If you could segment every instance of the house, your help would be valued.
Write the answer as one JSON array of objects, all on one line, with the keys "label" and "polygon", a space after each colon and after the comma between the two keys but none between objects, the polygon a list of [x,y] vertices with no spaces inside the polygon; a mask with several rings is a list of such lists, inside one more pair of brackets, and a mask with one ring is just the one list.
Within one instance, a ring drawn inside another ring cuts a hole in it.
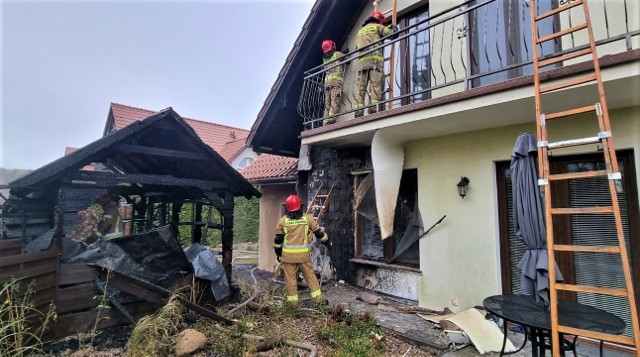
[{"label": "house", "polygon": [[275,232],[275,227],[279,219],[286,213],[283,208],[283,204],[289,195],[296,192],[298,162],[297,158],[266,154],[262,154],[252,164],[241,171],[244,178],[259,188],[262,195],[260,199],[259,254],[258,268],[263,270],[272,271],[275,263],[275,255],[273,251],[273,243]]},{"label": "house", "polygon": [[[239,170],[247,166],[257,158],[258,154],[250,148],[245,146],[246,137],[250,134],[247,130],[195,119],[183,118],[195,131],[202,141],[218,153],[233,167]],[[103,134],[106,135],[114,131],[119,130],[127,126],[136,121],[142,120],[156,113],[155,111],[134,107],[116,103],[111,103]]]},{"label": "house", "polygon": [[[331,256],[339,279],[380,292],[418,301],[421,307],[459,311],[481,304],[485,297],[501,293],[522,293],[518,263],[527,248],[516,238],[512,222],[511,185],[509,167],[511,153],[517,136],[524,132],[536,133],[531,36],[528,2],[495,0],[481,1],[442,0],[397,2],[398,37],[376,44],[384,49],[385,87],[383,109],[356,118],[355,82],[358,57],[367,54],[354,51],[357,31],[375,8],[370,1],[317,0],[266,100],[252,128],[248,143],[258,152],[304,158],[311,164],[297,174],[299,194],[308,200],[321,184],[334,184],[333,198],[324,220],[332,241]],[[636,2],[593,0],[589,4],[623,185],[620,201],[632,265],[636,297],[640,296],[640,217],[638,203],[640,133],[640,10]],[[326,69],[322,64],[321,41],[332,38],[342,50],[350,49],[342,65],[346,66],[341,108],[334,124],[322,126],[323,114],[322,83]],[[620,268],[605,260],[595,262],[589,253],[578,253],[558,259],[566,282],[614,287],[623,284]],[[573,171],[602,166],[604,158],[595,146],[590,150],[569,148],[554,153],[551,162],[552,171],[562,167]],[[595,83],[553,92],[544,96],[550,111],[579,107],[583,99],[592,105],[599,100],[593,95]],[[588,187],[578,180],[555,190],[563,203],[585,199],[596,205],[610,199],[607,182]],[[554,132],[569,138],[594,137],[593,115],[581,114],[569,120],[557,122]],[[563,79],[577,78],[589,68],[588,57],[566,59],[547,68],[541,77]],[[612,311],[630,322],[631,310],[614,297],[567,293],[564,297]],[[587,40],[584,30],[537,46],[542,57],[586,46]],[[594,220],[568,219],[554,223],[554,230],[566,232],[568,239],[577,242],[599,226]],[[557,31],[560,25],[579,24],[582,18],[580,7],[553,16],[539,25],[540,37]],[[425,236],[403,235],[421,220],[423,232],[446,215],[445,219]],[[616,233],[599,231],[600,243],[610,242]],[[469,181],[466,196],[459,195],[457,185],[464,184],[463,176]],[[377,2],[379,10],[391,9],[392,0]],[[552,2],[539,1],[540,12],[550,11]]]}]

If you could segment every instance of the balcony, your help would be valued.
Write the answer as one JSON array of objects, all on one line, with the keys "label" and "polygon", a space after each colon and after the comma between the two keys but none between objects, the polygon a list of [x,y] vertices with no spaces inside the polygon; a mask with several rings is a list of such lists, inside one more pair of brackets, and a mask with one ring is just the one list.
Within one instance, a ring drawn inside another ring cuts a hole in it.
[{"label": "balcony", "polygon": [[[357,110],[364,110],[365,118],[370,107],[379,112],[407,106],[429,101],[436,103],[441,98],[457,94],[464,97],[465,92],[532,74],[532,51],[529,1],[492,0],[482,1],[465,1],[460,5],[432,15],[425,11],[401,22],[399,32],[367,47],[349,52],[340,60],[315,67],[305,72],[302,92],[296,110],[304,118],[305,130],[321,127],[325,118],[340,123],[353,119]],[[599,57],[627,52],[640,48],[640,4],[631,0],[591,0],[588,5]],[[358,109],[355,97],[358,59],[381,49],[384,53],[384,97],[382,101],[372,104],[368,101]],[[589,47],[586,29],[542,43],[537,50],[542,60]],[[325,73],[337,66],[344,66],[344,80],[340,108],[337,114],[325,116],[325,94],[324,87]],[[583,8],[579,6],[549,17],[538,23],[538,37],[548,35],[584,22]],[[565,6],[574,0],[537,1],[537,14],[551,11],[556,6]],[[555,70],[589,60],[588,56],[569,59],[543,68],[543,70]]]}]

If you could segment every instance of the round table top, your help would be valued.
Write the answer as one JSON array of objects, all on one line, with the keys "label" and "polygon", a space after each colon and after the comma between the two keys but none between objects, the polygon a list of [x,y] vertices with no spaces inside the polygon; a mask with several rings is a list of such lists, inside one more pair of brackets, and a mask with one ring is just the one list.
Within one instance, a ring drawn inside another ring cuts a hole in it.
[{"label": "round table top", "polygon": [[[535,328],[550,330],[551,324],[549,307],[535,301],[534,297],[527,295],[494,295],[486,298],[483,302],[484,307],[493,314],[506,320]],[[613,314],[601,309],[571,301],[559,300],[558,305],[559,325],[599,332],[614,334],[623,334],[626,329],[625,321]]]}]

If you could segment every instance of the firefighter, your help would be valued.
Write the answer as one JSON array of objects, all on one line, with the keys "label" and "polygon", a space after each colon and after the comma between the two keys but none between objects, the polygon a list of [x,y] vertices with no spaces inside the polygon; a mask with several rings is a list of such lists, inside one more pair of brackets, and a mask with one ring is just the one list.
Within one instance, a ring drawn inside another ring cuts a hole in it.
[{"label": "firefighter", "polygon": [[[384,72],[383,73],[384,60],[382,48],[361,56],[358,59],[356,86],[356,109],[363,107],[365,104],[365,95],[369,85],[369,95],[371,104],[375,104],[382,100]],[[386,20],[384,15],[380,12],[376,11],[366,20],[358,32],[357,37],[356,48],[361,49],[365,52],[374,49],[378,45],[371,46],[367,46],[398,31],[396,25],[384,26]],[[368,108],[369,114],[376,113],[378,105],[374,105]],[[356,111],[355,116],[359,117],[364,114],[362,109]],[[379,109],[384,110],[384,108],[381,104]]]},{"label": "firefighter", "polygon": [[338,64],[337,60],[345,55],[341,52],[336,50],[336,46],[335,42],[329,39],[322,41],[323,61],[324,64],[331,63],[326,67],[330,68],[325,72],[324,89],[324,101],[325,105],[323,125],[326,125],[335,123],[335,118],[326,119],[328,117],[334,115],[339,112],[340,107],[344,75],[344,65],[335,66]]},{"label": "firefighter", "polygon": [[119,202],[119,196],[110,194],[104,194],[98,198],[97,203],[102,206],[103,212],[94,235],[99,239],[109,240],[123,236],[123,222],[119,207],[115,202]]},{"label": "firefighter", "polygon": [[322,296],[319,283],[314,272],[310,256],[309,231],[313,232],[314,236],[324,244],[328,244],[328,236],[311,215],[304,214],[301,209],[301,199],[296,195],[292,194],[285,201],[287,214],[280,219],[276,227],[276,233],[274,243],[274,249],[278,260],[281,264],[285,277],[285,290],[287,303],[293,306],[298,306],[297,277],[299,268],[300,269],[309,288],[312,301],[316,304],[323,304],[327,302]]}]

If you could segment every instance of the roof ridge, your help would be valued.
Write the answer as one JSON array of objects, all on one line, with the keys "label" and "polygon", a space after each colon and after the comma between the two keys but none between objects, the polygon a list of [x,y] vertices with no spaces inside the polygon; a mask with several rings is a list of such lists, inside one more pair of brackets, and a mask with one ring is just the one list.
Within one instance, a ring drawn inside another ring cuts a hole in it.
[{"label": "roof ridge", "polygon": [[[199,119],[189,118],[180,116],[183,118],[183,119],[205,123],[219,126],[238,130],[245,131],[250,134],[250,130],[223,124],[221,124],[210,121]],[[111,105],[116,105],[133,109],[145,111],[155,114],[163,110],[164,110],[168,108],[165,108],[159,111],[156,111],[148,109],[133,106],[114,102],[111,102]]]}]

